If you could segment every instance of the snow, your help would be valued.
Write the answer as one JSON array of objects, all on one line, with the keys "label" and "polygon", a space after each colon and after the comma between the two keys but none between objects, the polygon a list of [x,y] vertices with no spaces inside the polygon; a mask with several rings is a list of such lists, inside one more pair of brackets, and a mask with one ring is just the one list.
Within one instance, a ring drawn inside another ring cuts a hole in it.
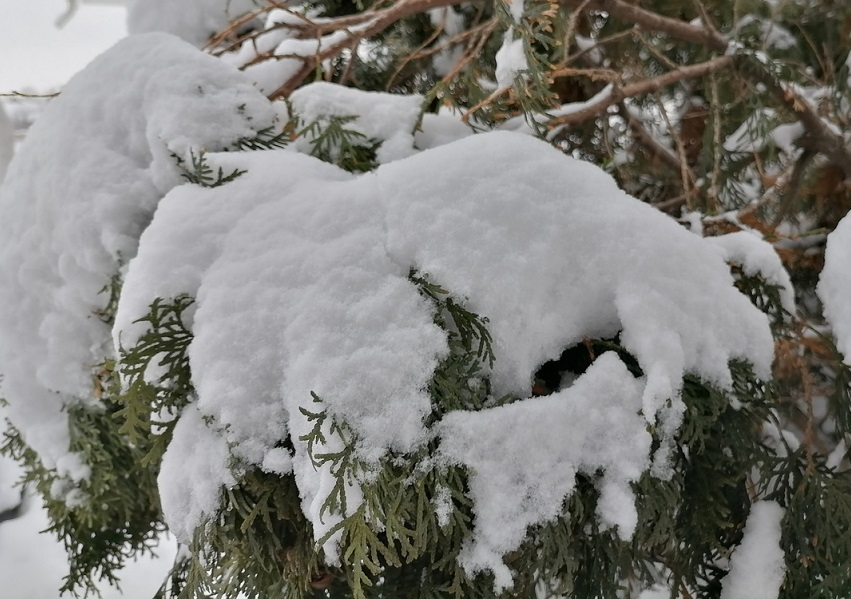
[{"label": "snow", "polygon": [[525,53],[523,37],[514,38],[513,28],[509,28],[504,37],[502,45],[495,55],[496,65],[496,69],[495,73],[497,84],[499,89],[505,89],[513,86],[515,77],[529,68]]},{"label": "snow", "polygon": [[519,24],[524,14],[525,10],[525,0],[506,0],[511,15],[515,22]]},{"label": "snow", "polygon": [[[293,475],[317,539],[361,505],[361,485],[390,453],[405,454],[439,440],[437,467],[468,466],[477,525],[460,558],[468,571],[492,571],[500,589],[512,584],[502,556],[522,543],[528,526],[556,518],[580,471],[596,479],[601,524],[629,540],[638,522],[630,485],[653,464],[657,474],[666,474],[666,452],[682,417],[681,384],[685,372],[724,389],[731,387],[730,359],[748,359],[760,376],[769,376],[774,346],[766,317],[735,289],[725,258],[782,277],[757,240],[706,241],[618,189],[612,177],[527,135],[503,132],[467,136],[447,114],[428,117],[416,137],[422,97],[359,92],[324,82],[305,86],[291,96],[292,109],[306,122],[331,115],[358,117],[349,126],[380,142],[378,170],[358,177],[303,154],[309,149],[302,140],[284,150],[220,153],[236,140],[275,124],[275,108],[238,72],[165,33],[129,37],[92,64],[42,114],[12,164],[1,194],[0,302],[13,308],[0,315],[0,369],[12,419],[47,464],[71,481],[85,479],[87,466],[68,450],[67,404],[91,403],[91,367],[138,341],[146,326],[137,322],[154,299],[188,294],[197,300],[185,323],[194,333],[188,356],[197,397],[179,416],[158,480],[166,522],[182,542],[215,516],[222,488],[233,485],[247,467]],[[490,375],[495,396],[514,395],[520,402],[479,412],[454,411],[429,430],[424,423],[432,408],[426,387],[448,349],[445,332],[434,323],[433,308],[408,278],[412,269],[428,275],[488,322],[496,360]],[[587,371],[548,398],[529,398],[537,367],[585,339],[617,336],[646,374],[635,379],[615,354],[602,354]],[[313,454],[353,447],[366,472],[348,482],[346,513],[322,511],[335,480],[330,463],[315,464],[305,438],[315,426],[308,413],[328,414]],[[212,168],[247,173],[218,189],[183,183],[173,158],[204,147]],[[99,290],[119,271],[125,277],[113,330],[93,315],[106,302]],[[519,66],[510,31],[501,74]],[[339,532],[322,545],[332,564],[338,557]],[[649,424],[664,436],[660,451],[651,457]],[[331,432],[331,420],[346,424],[342,433]],[[280,448],[289,437],[293,454]]]},{"label": "snow", "polygon": [[[201,414],[193,404],[184,409],[173,431],[173,438],[163,457],[158,478],[162,508],[169,529],[179,542],[188,545],[192,540],[195,527],[186,525],[215,516],[218,508],[220,492],[223,487],[232,487],[235,483],[228,464],[229,454],[226,439],[216,433],[206,425]],[[181,487],[168,482],[181,480]]]},{"label": "snow", "polygon": [[420,150],[426,150],[450,143],[469,136],[474,133],[470,126],[462,122],[458,116],[442,110],[438,114],[428,113],[423,114],[420,126],[420,130],[415,133],[415,147]]},{"label": "snow", "polygon": [[752,276],[761,275],[767,283],[780,287],[780,297],[783,309],[793,316],[796,312],[795,295],[793,286],[789,275],[772,245],[758,237],[758,233],[751,231],[741,231],[706,239],[717,247],[723,252],[725,261],[739,264],[745,275]]},{"label": "snow", "polygon": [[620,538],[630,539],[637,524],[637,515],[629,483],[637,479],[648,466],[651,438],[640,415],[642,386],[614,353],[604,353],[571,388],[550,395],[479,412],[458,411],[448,414],[439,426],[438,433],[442,439],[440,451],[449,463],[465,465],[470,469],[470,495],[474,501],[476,529],[464,547],[461,558],[469,575],[486,568],[494,571],[496,588],[511,587],[511,573],[501,560],[501,556],[515,550],[525,538],[527,526],[555,519],[561,513],[563,499],[572,493],[578,471],[595,478],[599,469],[604,472],[598,483],[601,493],[598,513],[604,525],[617,526]]},{"label": "snow", "polygon": [[843,353],[845,364],[851,364],[851,304],[848,300],[851,295],[851,274],[848,267],[851,262],[851,217],[845,216],[839,223],[834,231],[828,235],[825,253],[825,261],[817,289],[817,293],[823,304],[824,316],[833,329],[837,347]]},{"label": "snow", "polygon": [[[446,348],[445,334],[432,323],[431,308],[406,277],[412,267],[426,273],[489,320],[497,360],[492,375],[496,393],[527,397],[536,367],[587,336],[606,337],[622,331],[622,340],[649,376],[633,381],[615,356],[607,357],[562,393],[601,417],[600,433],[564,444],[565,435],[541,438],[566,463],[545,459],[540,466],[561,472],[557,485],[529,504],[506,501],[501,514],[487,503],[494,467],[477,476],[477,512],[484,523],[466,554],[471,569],[492,569],[507,586],[500,552],[519,542],[526,525],[553,517],[576,472],[602,467],[600,519],[627,539],[636,525],[629,485],[650,462],[646,426],[661,414],[672,435],[682,408],[678,395],[684,371],[723,387],[730,383],[727,361],[737,356],[753,361],[760,373],[767,374],[773,350],[766,318],[735,290],[721,251],[617,189],[613,180],[591,165],[572,160],[542,142],[520,134],[494,133],[471,136],[384,166],[359,178],[290,150],[208,155],[213,167],[247,169],[247,174],[221,188],[177,187],[162,200],[141,240],[138,256],[129,263],[114,333],[123,343],[139,337],[138,319],[152,299],[186,293],[198,297],[189,356],[198,400],[182,418],[165,458],[160,484],[167,521],[182,539],[212,514],[220,485],[230,485],[222,446],[240,468],[256,466],[294,474],[317,539],[344,516],[320,510],[334,482],[329,465],[315,466],[302,439],[314,426],[301,410],[323,411],[348,425],[360,459],[375,466],[389,451],[409,453],[439,433],[422,425],[431,403],[424,390]],[[492,449],[485,431],[492,423],[537,418],[556,407],[548,400],[527,400],[500,413],[454,414],[436,429],[447,432],[446,458],[473,465]],[[210,485],[186,485],[184,463],[207,475]],[[525,486],[534,478],[523,474],[524,459],[502,467]],[[321,85],[312,89],[333,109],[341,91]],[[322,452],[341,448],[343,440],[328,430]],[[348,514],[359,505],[358,483],[348,489]],[[288,434],[295,448],[290,460],[278,447]],[[451,450],[455,433],[467,440],[463,450]],[[333,561],[337,549],[334,537],[323,547]],[[217,448],[198,451],[198,437]],[[507,519],[517,525],[500,533]]]},{"label": "snow", "polygon": [[433,27],[442,29],[442,32],[435,45],[444,46],[433,55],[432,62],[436,74],[442,78],[450,72],[464,52],[462,44],[445,45],[464,30],[465,20],[463,14],[455,11],[453,7],[447,6],[433,9],[428,11],[429,18]]},{"label": "snow", "polygon": [[179,37],[196,46],[201,46],[213,35],[226,27],[236,18],[251,12],[266,4],[256,0],[128,0],[128,30],[131,34],[153,32],[165,32]]},{"label": "snow", "polygon": [[[300,88],[291,94],[290,101],[294,112],[305,125],[321,117],[336,116],[357,116],[356,120],[346,124],[346,128],[359,132],[367,139],[375,139],[382,142],[377,151],[377,161],[383,163],[407,157],[415,153],[414,144],[414,133],[424,100],[423,96],[417,94],[402,95],[379,92],[367,92],[326,82],[316,82]],[[300,138],[300,150],[309,147],[308,139]]]},{"label": "snow", "polygon": [[783,508],[773,501],[758,501],[752,505],[745,527],[744,536],[741,543],[731,554],[729,574],[723,579],[721,599],[777,599],[784,579],[785,568],[784,553],[781,546],[781,524],[784,514]]},{"label": "snow", "polygon": [[73,480],[84,479],[88,472],[77,456],[68,454],[67,404],[94,404],[91,369],[112,354],[109,327],[95,315],[107,302],[102,290],[136,252],[138,236],[147,225],[160,196],[182,181],[172,155],[185,156],[191,148],[220,149],[274,122],[272,106],[239,73],[167,34],[150,34],[125,38],[67,83],[61,96],[46,105],[13,159],[0,192],[0,274],[5,282],[0,288],[0,302],[18,307],[0,314],[0,365],[3,395],[10,401],[9,415],[47,467]]}]

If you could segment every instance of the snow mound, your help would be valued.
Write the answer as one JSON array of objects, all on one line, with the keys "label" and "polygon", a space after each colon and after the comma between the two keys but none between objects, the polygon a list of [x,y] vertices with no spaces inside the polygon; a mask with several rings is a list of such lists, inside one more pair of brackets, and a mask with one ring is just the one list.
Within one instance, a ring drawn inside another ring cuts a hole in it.
[{"label": "snow mound", "polygon": [[15,307],[0,314],[0,367],[3,395],[10,401],[9,416],[46,465],[76,481],[87,477],[87,468],[73,455],[68,455],[69,438],[65,406],[81,402],[99,403],[93,391],[92,369],[113,353],[109,327],[99,315],[109,299],[102,291],[124,263],[135,255],[139,236],[148,224],[160,197],[182,181],[173,156],[185,157],[194,148],[221,149],[274,123],[274,112],[269,102],[252,87],[240,73],[172,36],[157,33],[127,37],[72,79],[58,98],[48,103],[14,157],[0,192],[0,302]]},{"label": "snow mound", "polygon": [[[350,427],[360,459],[374,465],[389,452],[411,452],[436,435],[443,437],[445,461],[470,467],[478,528],[464,556],[470,570],[492,569],[503,586],[509,584],[500,556],[518,545],[527,525],[551,519],[572,490],[575,473],[602,471],[600,518],[628,539],[636,519],[630,485],[651,463],[648,423],[660,422],[663,434],[673,435],[682,416],[681,381],[687,371],[724,389],[732,383],[727,363],[736,357],[750,361],[760,375],[768,375],[773,349],[767,318],[736,290],[722,251],[619,190],[612,179],[594,166],[568,158],[545,143],[520,134],[492,133],[468,137],[386,165],[360,178],[290,151],[209,155],[214,166],[245,168],[248,174],[218,189],[186,186],[173,190],[161,203],[128,270],[113,336],[123,342],[139,336],[136,320],[153,298],[189,293],[197,298],[189,357],[198,402],[189,408],[223,439],[239,467],[257,466],[276,473],[293,473],[318,539],[346,514],[322,514],[320,508],[334,484],[329,465],[316,467],[302,438],[314,427],[308,414],[323,411]],[[536,368],[586,337],[619,337],[647,375],[634,379],[615,355],[604,355],[571,386],[551,398],[523,400],[508,407],[476,413],[455,412],[429,431],[423,424],[431,403],[425,390],[447,347],[445,333],[433,323],[432,307],[408,278],[411,269],[426,273],[474,312],[488,317],[497,359],[491,374],[496,394],[528,397]],[[179,426],[164,459],[160,482],[167,521],[185,538],[209,516],[212,487],[187,485],[179,466],[191,459],[224,486],[230,480],[218,453],[193,449],[195,426]],[[494,430],[526,440],[525,448],[545,446],[539,467],[551,474],[546,486],[516,451],[495,452]],[[508,479],[514,489],[500,507],[487,498]],[[554,422],[549,434],[530,439],[532,421]],[[313,452],[338,450],[339,438],[326,431],[326,444]],[[357,509],[358,485],[351,485],[348,510]],[[294,449],[291,456],[279,449],[288,435]],[[324,549],[333,560],[336,540],[330,539]],[[582,430],[567,436],[564,429],[582,423]]]}]

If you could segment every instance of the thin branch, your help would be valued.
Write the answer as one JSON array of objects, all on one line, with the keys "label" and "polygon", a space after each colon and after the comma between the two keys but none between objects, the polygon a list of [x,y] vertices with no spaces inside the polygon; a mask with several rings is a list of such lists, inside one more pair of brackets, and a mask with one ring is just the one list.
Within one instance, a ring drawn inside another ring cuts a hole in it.
[{"label": "thin branch", "polygon": [[643,80],[621,87],[615,86],[612,93],[601,97],[599,101],[573,113],[559,116],[548,122],[551,128],[567,124],[575,124],[596,116],[602,113],[611,106],[627,98],[652,93],[664,87],[686,79],[700,77],[716,71],[731,67],[733,63],[733,56],[720,56],[702,63],[682,67],[659,76]]},{"label": "thin branch", "polygon": [[707,47],[716,52],[722,53],[726,52],[728,44],[725,39],[707,27],[696,26],[677,19],[663,16],[622,0],[592,0],[588,3],[584,0],[559,0],[560,5],[575,9],[583,5],[587,9],[603,11],[618,19],[633,23],[649,31],[663,32],[673,37]]}]

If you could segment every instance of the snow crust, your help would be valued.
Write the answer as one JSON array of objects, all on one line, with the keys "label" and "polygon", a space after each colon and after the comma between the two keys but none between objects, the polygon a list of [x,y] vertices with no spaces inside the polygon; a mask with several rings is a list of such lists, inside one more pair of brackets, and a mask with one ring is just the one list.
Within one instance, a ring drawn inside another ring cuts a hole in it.
[{"label": "snow crust", "polygon": [[784,515],[784,509],[774,501],[758,501],[752,505],[745,527],[743,540],[731,555],[729,574],[723,579],[721,599],[777,599],[784,579],[785,569],[784,553],[781,547],[781,522]]},{"label": "snow crust", "polygon": [[266,4],[257,0],[128,0],[128,12],[127,23],[129,33],[165,32],[179,37],[199,47],[214,34],[225,28],[235,19]]},{"label": "snow crust", "polygon": [[87,466],[69,452],[66,406],[92,400],[92,369],[113,353],[109,326],[95,314],[106,306],[107,296],[101,292],[124,263],[135,255],[138,237],[149,222],[160,196],[181,182],[173,155],[186,157],[190,148],[220,149],[275,122],[271,105],[236,71],[170,35],[155,33],[126,38],[67,83],[60,97],[47,104],[16,154],[0,192],[0,278],[0,302],[12,308],[0,314],[0,366],[3,394],[10,402],[9,415],[47,467],[78,482],[88,476]]},{"label": "snow crust", "polygon": [[[198,449],[198,413],[241,468],[253,465],[296,476],[305,512],[318,539],[347,514],[322,513],[321,507],[335,482],[329,466],[315,467],[302,438],[314,427],[304,412],[323,411],[348,425],[360,459],[372,465],[390,452],[411,452],[436,434],[445,440],[444,459],[473,468],[477,519],[481,524],[464,555],[470,570],[491,569],[505,587],[511,582],[500,556],[520,542],[527,525],[554,518],[577,473],[602,469],[600,518],[628,539],[636,523],[630,484],[650,463],[647,423],[661,417],[672,434],[681,412],[680,381],[687,370],[723,387],[731,383],[727,363],[733,356],[750,360],[766,375],[773,355],[767,319],[738,292],[719,249],[620,191],[608,175],[523,134],[493,133],[468,137],[382,166],[360,178],[291,151],[208,155],[214,167],[247,169],[247,174],[220,188],[178,187],[162,200],[129,267],[113,334],[124,344],[141,334],[135,321],[154,298],[187,293],[197,298],[190,359],[198,400],[183,416],[163,462],[160,484],[168,523],[184,539],[212,513],[219,486],[187,485],[182,469],[187,462],[220,486],[230,482],[221,451]],[[488,317],[497,360],[491,376],[497,393],[527,397],[536,367],[587,336],[606,337],[619,333],[648,376],[634,380],[615,356],[602,356],[594,367],[554,398],[522,401],[507,408],[474,414],[454,413],[432,431],[422,424],[431,404],[424,390],[446,348],[445,333],[433,324],[431,308],[407,277],[412,268],[428,274],[474,311]],[[556,474],[547,486],[514,451],[501,468],[493,461],[496,430],[543,418],[566,424],[534,442],[546,445],[539,467]],[[504,486],[510,480],[516,499],[494,507],[490,491]],[[326,444],[313,452],[340,450],[343,442],[325,423]],[[361,493],[355,481],[346,492],[349,513],[358,507]],[[583,434],[563,435],[567,423],[583,422]],[[337,556],[336,537],[323,546],[331,561]],[[288,434],[295,448],[291,457],[279,448]]]}]

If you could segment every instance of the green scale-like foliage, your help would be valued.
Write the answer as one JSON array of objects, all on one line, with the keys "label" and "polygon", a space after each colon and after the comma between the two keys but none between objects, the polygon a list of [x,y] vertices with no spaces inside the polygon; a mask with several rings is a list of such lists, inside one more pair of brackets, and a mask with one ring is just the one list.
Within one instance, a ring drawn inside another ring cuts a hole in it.
[{"label": "green scale-like foliage", "polygon": [[[441,440],[435,439],[410,455],[388,455],[377,469],[358,458],[356,433],[328,413],[319,397],[314,396],[315,409],[301,409],[315,427],[302,439],[317,467],[328,465],[339,480],[323,506],[324,514],[350,514],[321,539],[315,540],[301,507],[294,479],[248,469],[234,488],[222,490],[220,513],[197,531],[190,556],[178,564],[161,597],[298,597],[366,598],[535,596],[535,588],[547,587],[554,596],[611,597],[630,581],[638,588],[650,586],[663,568],[678,588],[689,588],[701,597],[717,596],[725,571],[719,564],[740,541],[744,523],[758,490],[796,511],[798,497],[768,486],[786,468],[784,481],[802,477],[806,465],[799,457],[781,460],[759,440],[761,428],[771,416],[773,389],[757,381],[745,363],[733,363],[734,387],[728,394],[689,376],[684,382],[683,397],[686,408],[669,479],[661,479],[647,473],[634,485],[640,522],[633,540],[625,542],[597,522],[595,476],[581,474],[558,519],[530,528],[527,540],[504,559],[515,575],[515,587],[501,595],[494,592],[489,574],[469,578],[457,559],[475,524],[465,469],[433,461]],[[485,410],[518,398],[493,398],[486,376],[493,361],[486,319],[471,312],[426,276],[412,272],[411,281],[434,306],[434,321],[446,331],[451,352],[437,367],[429,390],[434,404],[429,425],[451,410]],[[637,377],[642,375],[635,360],[614,340],[591,340],[566,352],[549,370],[581,374],[602,351],[617,351]],[[341,566],[326,566],[319,545],[341,531]],[[359,483],[365,500],[354,512],[346,505],[346,482]],[[832,557],[821,554],[817,543],[809,560],[830,578]],[[342,450],[331,453],[321,451],[328,434],[340,437]],[[438,517],[436,501],[443,500],[450,510]],[[125,396],[129,403],[145,402],[147,395]],[[290,439],[284,439],[281,447],[292,448]]]}]

